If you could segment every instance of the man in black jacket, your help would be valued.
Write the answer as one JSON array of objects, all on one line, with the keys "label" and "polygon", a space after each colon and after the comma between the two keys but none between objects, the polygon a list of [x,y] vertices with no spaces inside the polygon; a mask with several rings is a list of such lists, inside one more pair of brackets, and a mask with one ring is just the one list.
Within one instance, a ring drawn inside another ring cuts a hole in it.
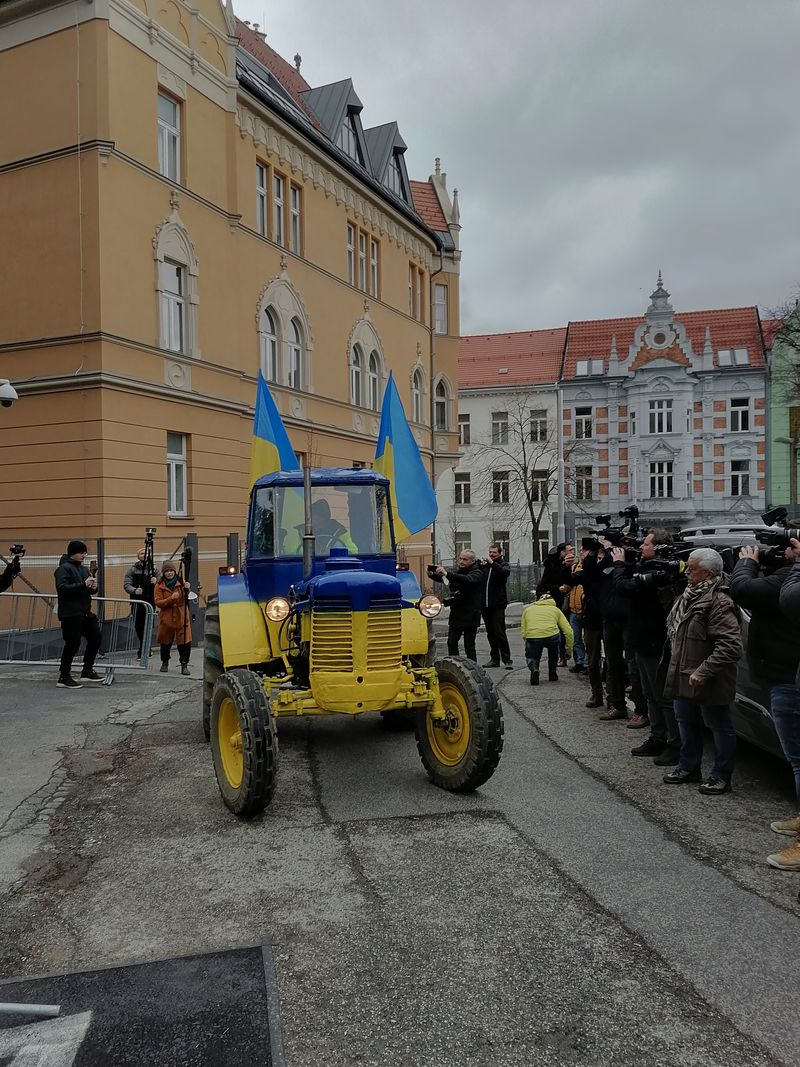
[{"label": "man in black jacket", "polygon": [[130,597],[135,629],[139,644],[137,659],[141,658],[144,631],[147,614],[145,609],[138,606],[142,602],[147,603],[155,612],[154,597],[154,589],[157,579],[153,572],[152,559],[148,559],[148,551],[143,548],[138,551],[137,560],[127,572],[123,581],[124,588]]},{"label": "man in black jacket", "polygon": [[[759,576],[759,549],[754,546],[743,546],[731,576],[730,593],[733,601],[752,613],[748,629],[747,653],[751,674],[769,685],[771,710],[774,726],[784,752],[794,774],[798,814],[792,818],[774,820],[770,826],[775,832],[795,837],[795,844],[767,857],[768,864],[783,869],[800,871],[800,693],[795,683],[800,663],[800,639],[790,609],[791,587],[789,580],[798,569],[797,562],[800,558],[800,543],[793,541],[785,551],[787,564],[770,574]],[[789,598],[784,597],[783,589],[788,586]]]},{"label": "man in black jacket", "polygon": [[481,611],[490,647],[490,659],[483,667],[499,667],[501,659],[506,669],[511,670],[513,666],[506,630],[505,612],[508,602],[506,586],[510,572],[510,565],[504,561],[501,547],[497,542],[490,544],[487,554],[487,559],[481,564],[482,578]]},{"label": "man in black jacket", "polygon": [[630,604],[629,623],[625,632],[626,649],[635,663],[647,708],[650,731],[649,738],[631,750],[632,756],[653,757],[659,766],[671,766],[677,764],[680,751],[680,741],[672,700],[664,698],[664,686],[669,658],[667,646],[666,617],[678,593],[677,566],[672,567],[657,558],[656,544],[669,543],[672,539],[665,529],[655,528],[648,532],[641,547],[639,563],[630,574],[624,564],[624,549],[614,548],[611,555],[615,562],[613,577],[616,589]]},{"label": "man in black jacket", "polygon": [[448,655],[459,656],[459,641],[463,634],[465,656],[477,662],[475,643],[477,631],[481,617],[481,594],[483,577],[474,552],[464,548],[459,555],[457,569],[448,571],[442,566],[437,567],[436,576],[447,581],[452,592],[449,606],[450,610],[448,632]]},{"label": "man in black jacket", "polygon": [[[565,597],[562,587],[569,584],[569,580],[575,560],[573,544],[567,543],[559,543],[556,548],[549,551],[544,562],[542,574],[536,588],[537,596],[547,593],[551,596],[559,609],[563,609]],[[558,666],[566,666],[567,661],[566,652],[566,644],[564,636],[560,633],[559,655]]]},{"label": "man in black jacket", "polygon": [[91,610],[91,602],[97,588],[97,581],[83,564],[88,550],[86,544],[80,540],[69,541],[66,554],[61,557],[59,566],[54,573],[58,602],[58,612],[64,643],[57,688],[81,688],[83,684],[71,677],[72,661],[79,649],[82,637],[86,640],[81,680],[86,681],[102,681],[102,676],[93,670],[95,659],[101,643],[101,633],[97,617]]},{"label": "man in black jacket", "polygon": [[0,576],[0,593],[6,591],[11,585],[15,577],[20,573],[21,567],[19,557],[15,556],[7,565]]}]

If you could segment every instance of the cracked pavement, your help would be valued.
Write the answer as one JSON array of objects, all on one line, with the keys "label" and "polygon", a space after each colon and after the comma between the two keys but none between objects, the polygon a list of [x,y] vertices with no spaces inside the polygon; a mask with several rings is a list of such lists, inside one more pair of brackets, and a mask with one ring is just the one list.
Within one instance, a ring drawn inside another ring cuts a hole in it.
[{"label": "cracked pavement", "polygon": [[[793,1064],[800,1041],[796,960],[800,951],[796,876],[768,868],[763,857],[779,843],[767,822],[791,806],[790,776],[783,764],[743,749],[732,794],[718,799],[663,785],[652,763],[627,754],[642,736],[618,723],[600,724],[584,707],[586,682],[563,672],[560,684],[530,689],[526,669],[495,673],[505,708],[506,746],[497,774],[479,791],[465,798],[444,793],[426,781],[411,735],[384,730],[377,718],[281,721],[279,785],[271,809],[253,822],[239,822],[221,805],[200,726],[200,680],[148,675],[68,694],[0,667],[0,726],[13,745],[4,751],[0,801],[0,866],[6,887],[1,913],[0,968],[5,975],[29,975],[273,942],[288,1067],[347,1064],[460,1066],[529,1065]],[[510,634],[517,665],[522,663],[518,632]]]}]

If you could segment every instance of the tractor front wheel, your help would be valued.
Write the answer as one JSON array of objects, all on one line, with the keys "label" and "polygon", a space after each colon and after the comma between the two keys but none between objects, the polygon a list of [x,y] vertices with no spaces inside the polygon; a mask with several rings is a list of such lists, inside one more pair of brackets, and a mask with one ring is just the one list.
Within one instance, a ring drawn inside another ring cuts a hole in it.
[{"label": "tractor front wheel", "polygon": [[210,740],[211,732],[211,706],[215,681],[223,671],[219,605],[217,595],[208,596],[205,618],[203,668],[203,702],[202,717],[203,729],[206,740]]},{"label": "tractor front wheel", "polygon": [[219,675],[215,682],[211,707],[211,745],[214,770],[224,803],[236,815],[249,817],[259,813],[270,803],[274,792],[277,767],[278,744],[274,718],[259,677],[249,670],[237,669]]},{"label": "tractor front wheel", "polygon": [[457,658],[445,658],[436,663],[441,702],[445,712],[445,719],[435,719],[426,708],[418,713],[416,727],[417,747],[428,776],[437,786],[452,792],[468,793],[485,783],[495,771],[502,751],[504,726],[501,706],[492,681],[469,660]]}]

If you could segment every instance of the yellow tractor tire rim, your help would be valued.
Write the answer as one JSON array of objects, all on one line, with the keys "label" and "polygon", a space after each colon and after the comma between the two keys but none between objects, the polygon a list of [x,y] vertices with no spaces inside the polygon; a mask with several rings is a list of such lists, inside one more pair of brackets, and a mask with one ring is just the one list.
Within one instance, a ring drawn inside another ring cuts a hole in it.
[{"label": "yellow tractor tire rim", "polygon": [[447,717],[445,723],[441,725],[429,715],[427,719],[427,736],[433,754],[439,763],[448,766],[456,766],[462,761],[468,750],[471,736],[471,724],[467,701],[464,695],[458,687],[449,683],[440,683],[440,697]]},{"label": "yellow tractor tire rim", "polygon": [[237,789],[241,786],[243,775],[243,760],[242,737],[239,716],[234,703],[230,697],[226,696],[221,702],[218,715],[218,736],[220,756],[226,779],[232,788]]}]

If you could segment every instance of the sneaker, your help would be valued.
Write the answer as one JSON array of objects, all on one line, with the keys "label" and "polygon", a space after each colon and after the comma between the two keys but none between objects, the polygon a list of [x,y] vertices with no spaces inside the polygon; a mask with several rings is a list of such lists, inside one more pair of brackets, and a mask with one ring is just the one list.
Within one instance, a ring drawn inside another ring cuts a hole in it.
[{"label": "sneaker", "polygon": [[512,670],[514,669],[512,661],[507,661],[509,662],[504,663],[504,668],[507,670]]},{"label": "sneaker", "polygon": [[167,673],[168,671],[168,663],[164,662],[162,662],[160,669],[161,674],[162,673]]},{"label": "sneaker", "polygon": [[486,662],[482,665],[484,669],[489,668],[496,668],[500,666],[500,662],[491,660]]},{"label": "sneaker", "polygon": [[637,713],[631,717],[627,724],[627,729],[640,729],[649,726],[649,719],[645,716]]},{"label": "sneaker", "polygon": [[80,677],[83,681],[104,681],[104,676],[92,670],[88,671],[82,671]]},{"label": "sneaker", "polygon": [[767,856],[767,862],[772,866],[783,870],[800,871],[800,837],[793,844],[777,853]]},{"label": "sneaker", "polygon": [[660,755],[665,747],[665,742],[650,737],[641,744],[631,749],[631,756],[650,757]]},{"label": "sneaker", "polygon": [[777,834],[795,837],[800,836],[800,813],[792,818],[776,820],[770,823],[770,828]]},{"label": "sneaker", "polygon": [[730,781],[713,775],[700,785],[699,790],[700,794],[708,795],[721,795],[732,790]]},{"label": "sneaker", "polygon": [[597,718],[601,721],[610,721],[627,719],[627,711],[610,708],[608,710],[600,714]]},{"label": "sneaker", "polygon": [[181,674],[185,676],[189,676],[190,675],[190,671],[189,670],[188,665],[184,664],[182,665],[181,666]]},{"label": "sneaker", "polygon": [[57,688],[70,688],[68,689],[82,688],[82,684],[70,676],[66,676],[64,677],[60,677],[57,683]]},{"label": "sneaker", "polygon": [[679,763],[680,745],[675,745],[667,744],[661,753],[653,761],[656,766],[675,766]]},{"label": "sneaker", "polygon": [[533,686],[539,686],[539,670],[530,669],[530,684]]},{"label": "sneaker", "polygon": [[662,779],[665,784],[676,784],[699,783],[701,779],[700,769],[691,770],[678,766],[675,769],[665,774]]}]

